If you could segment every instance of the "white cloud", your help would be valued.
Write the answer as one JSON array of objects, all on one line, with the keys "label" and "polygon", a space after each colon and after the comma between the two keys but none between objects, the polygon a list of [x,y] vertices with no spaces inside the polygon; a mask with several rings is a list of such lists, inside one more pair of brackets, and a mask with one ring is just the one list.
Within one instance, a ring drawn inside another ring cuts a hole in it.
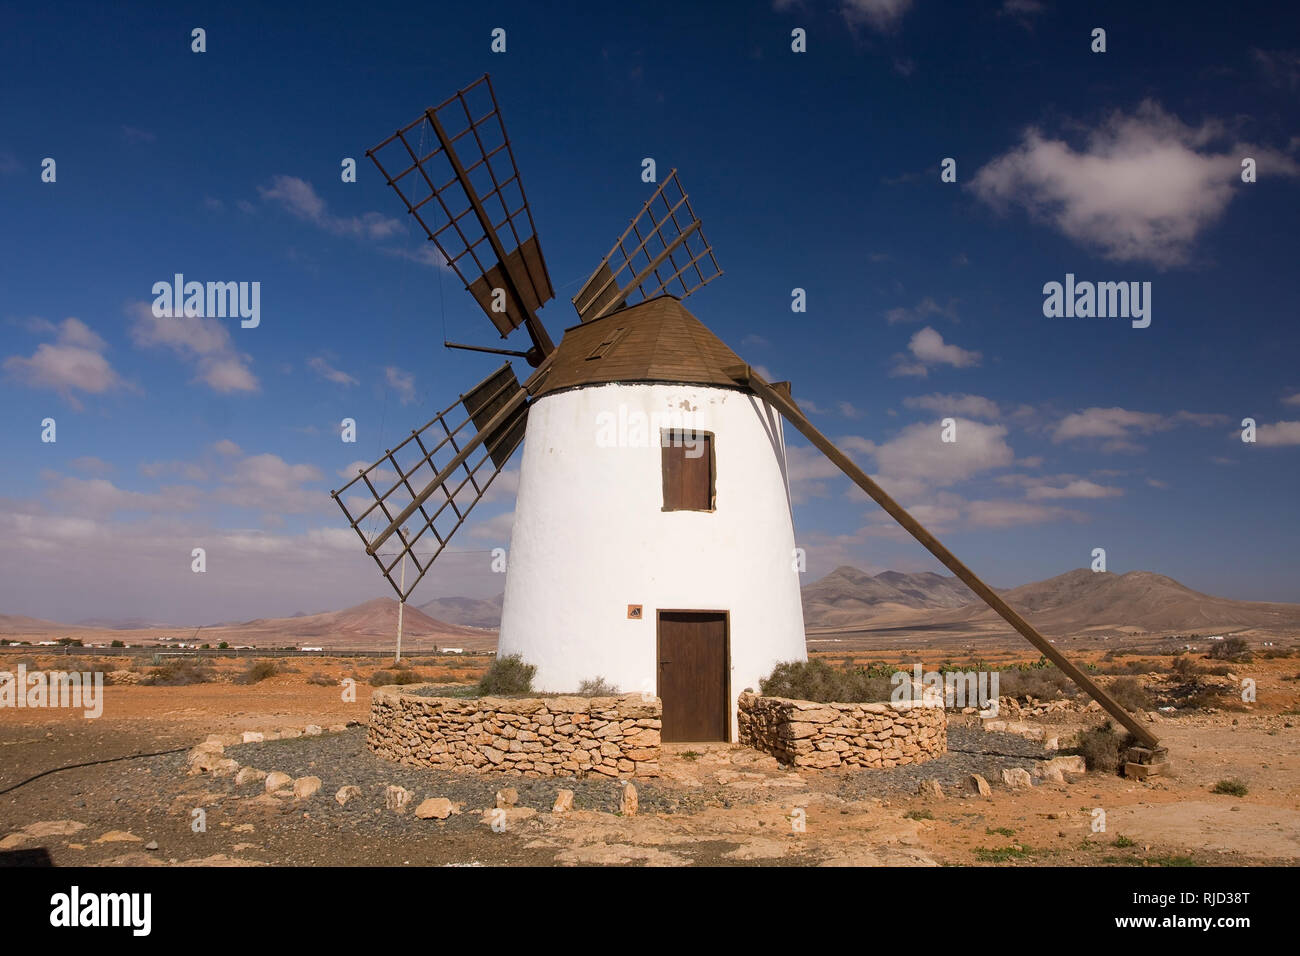
[{"label": "white cloud", "polygon": [[893,324],[922,321],[932,315],[936,315],[951,319],[956,319],[955,303],[952,299],[947,306],[941,306],[931,297],[926,296],[913,308],[898,307],[887,310],[885,316],[888,323]]},{"label": "white cloud", "polygon": [[981,472],[1008,466],[1014,462],[1014,452],[1006,441],[1007,427],[999,425],[990,425],[963,418],[956,418],[955,442],[943,442],[940,423],[919,423],[906,427],[895,437],[875,448],[875,457],[878,470],[885,481],[897,484],[900,479],[910,479],[944,486],[966,479]]},{"label": "white cloud", "polygon": [[1085,516],[1075,511],[1053,506],[1047,506],[1021,501],[995,500],[969,501],[965,517],[971,526],[979,528],[1001,528],[1049,522],[1067,519],[1078,522],[1085,520]]},{"label": "white cloud", "polygon": [[1214,152],[1209,145],[1224,138],[1224,126],[1211,119],[1196,127],[1184,123],[1148,99],[1130,114],[1117,111],[1088,133],[1081,149],[1032,127],[1024,132],[1020,144],[982,167],[970,183],[977,196],[998,210],[1021,205],[1033,217],[1052,225],[1069,238],[1113,260],[1151,263],[1160,268],[1186,263],[1196,236],[1219,219],[1238,189],[1241,157],[1252,156],[1273,175],[1300,175],[1300,166],[1283,154],[1269,148],[1232,144]]},{"label": "white cloud", "polygon": [[1001,411],[997,403],[981,396],[966,394],[943,394],[934,393],[905,398],[903,404],[909,408],[920,408],[946,416],[962,415],[973,418],[994,419],[1001,417]]},{"label": "white cloud", "polygon": [[[1300,445],[1300,421],[1280,421],[1274,424],[1258,424],[1256,431],[1256,444],[1267,447],[1276,447],[1294,445]],[[1239,439],[1240,433],[1234,432],[1233,437]]]},{"label": "white cloud", "polygon": [[1295,393],[1287,396],[1282,399],[1282,403],[1288,405],[1295,405],[1300,406],[1300,392]]},{"label": "white cloud", "polygon": [[52,389],[57,392],[77,410],[83,407],[73,393],[79,391],[91,394],[101,394],[119,388],[131,388],[119,375],[102,353],[107,349],[106,343],[84,323],[75,318],[68,318],[57,325],[44,320],[36,320],[32,325],[33,330],[56,335],[55,343],[41,343],[30,357],[14,355],[4,359],[3,368],[13,378],[31,387]]},{"label": "white cloud", "polygon": [[228,328],[219,319],[193,316],[155,316],[150,302],[135,302],[128,305],[125,312],[134,319],[129,329],[133,342],[140,347],[160,347],[169,349],[184,358],[195,362],[197,370],[196,379],[220,393],[258,391],[259,383],[249,367],[250,357],[235,350]]},{"label": "white cloud", "polygon": [[915,361],[909,361],[906,356],[895,356],[895,362],[890,374],[897,376],[927,376],[929,367],[946,364],[957,368],[979,366],[983,358],[980,352],[967,350],[945,342],[940,333],[928,326],[914,333],[907,348]]},{"label": "white cloud", "polygon": [[326,359],[320,356],[309,358],[307,365],[327,380],[333,383],[348,386],[360,384],[358,379],[330,365]]},{"label": "white cloud", "polygon": [[1092,407],[1079,412],[1068,414],[1057,426],[1052,437],[1055,442],[1078,438],[1103,438],[1126,439],[1133,433],[1145,434],[1170,428],[1174,425],[1170,416],[1133,411],[1117,407],[1106,408]]},{"label": "white cloud", "polygon": [[813,447],[788,445],[786,449],[787,475],[792,502],[801,503],[813,497],[823,497],[829,494],[829,490],[825,480],[841,475],[840,469],[821,452]]},{"label": "white cloud", "polygon": [[155,493],[143,493],[124,490],[103,478],[83,479],[68,476],[62,478],[49,492],[50,500],[61,506],[68,514],[106,517],[117,512],[159,512],[192,511],[199,506],[201,498],[199,490],[191,486],[168,486]]},{"label": "white cloud", "polygon": [[225,456],[237,456],[242,454],[242,450],[238,444],[228,439],[223,439],[216,442],[212,445],[213,450],[219,454]]},{"label": "white cloud", "polygon": [[1028,488],[1027,497],[1033,500],[1073,498],[1091,499],[1122,496],[1124,493],[1122,489],[1111,486],[1104,486],[1085,479],[1077,479],[1058,487],[1046,483],[1032,485]]},{"label": "white cloud", "polygon": [[396,391],[402,405],[413,403],[416,397],[413,373],[406,372],[395,366],[388,366],[384,368],[385,380],[388,386]]},{"label": "white cloud", "polygon": [[1169,415],[1134,411],[1118,407],[1092,407],[1065,416],[1057,425],[1052,434],[1052,440],[1057,443],[1073,439],[1108,439],[1101,447],[1103,451],[1140,451],[1142,447],[1131,440],[1134,436],[1168,430],[1180,424],[1208,427],[1227,423],[1230,419],[1225,414],[1199,413],[1181,410]]},{"label": "white cloud", "polygon": [[95,456],[83,456],[72,460],[70,464],[74,469],[90,474],[105,474],[113,471],[113,465]]},{"label": "white cloud", "polygon": [[242,507],[274,513],[300,513],[321,510],[330,502],[324,490],[308,486],[323,479],[323,475],[316,466],[309,464],[291,464],[274,454],[265,453],[246,457],[235,463],[230,473],[222,478],[225,487],[216,495],[221,501]]},{"label": "white cloud", "polygon": [[355,217],[337,217],[328,212],[327,203],[315,191],[310,183],[298,177],[277,174],[269,187],[258,187],[262,200],[276,203],[293,215],[336,235],[348,235],[374,240],[383,240],[402,233],[403,229],[400,221],[373,211]]},{"label": "white cloud", "polygon": [[902,18],[911,6],[912,0],[842,0],[840,11],[846,21],[853,26],[865,25],[878,32],[890,32],[897,28]]}]

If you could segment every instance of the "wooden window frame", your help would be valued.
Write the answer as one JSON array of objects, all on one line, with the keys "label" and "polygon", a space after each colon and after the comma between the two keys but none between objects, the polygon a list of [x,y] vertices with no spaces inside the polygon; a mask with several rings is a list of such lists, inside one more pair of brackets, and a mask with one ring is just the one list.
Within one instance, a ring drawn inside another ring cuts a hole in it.
[{"label": "wooden window frame", "polygon": [[717,508],[716,477],[716,436],[714,432],[698,429],[670,428],[660,428],[661,463],[661,481],[666,480],[666,472],[663,466],[664,458],[663,451],[673,446],[670,439],[674,435],[684,435],[689,432],[692,436],[707,437],[709,452],[709,507],[702,508],[668,507],[666,487],[661,488],[664,501],[660,511],[667,512],[715,513]]}]

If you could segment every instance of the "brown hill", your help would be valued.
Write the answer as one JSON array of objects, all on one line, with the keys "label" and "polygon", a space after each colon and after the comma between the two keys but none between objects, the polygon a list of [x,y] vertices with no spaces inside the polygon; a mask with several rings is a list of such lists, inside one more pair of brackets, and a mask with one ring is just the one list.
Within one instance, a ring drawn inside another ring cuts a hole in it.
[{"label": "brown hill", "polygon": [[[227,641],[232,644],[250,644],[265,646],[289,644],[339,648],[356,648],[387,647],[395,642],[397,630],[398,602],[391,598],[377,598],[343,610],[285,618],[259,619],[238,624],[204,628],[199,639],[205,642]],[[438,620],[408,604],[403,614],[403,643],[413,648],[437,644],[472,648],[495,647],[495,634]]]},{"label": "brown hill", "polygon": [[419,606],[420,610],[435,618],[459,625],[481,628],[498,629],[500,624],[504,594],[500,594],[494,598],[484,599],[465,597],[448,597],[433,599]]},{"label": "brown hill", "polygon": [[962,607],[974,599],[972,592],[957,579],[928,572],[911,574],[887,570],[874,576],[851,566],[843,566],[802,589],[805,627],[850,626],[883,614],[918,609],[950,609]]},{"label": "brown hill", "polygon": [[[1166,576],[1144,571],[1133,571],[1121,574],[1078,569],[1045,580],[998,592],[1037,627],[1048,634],[1063,635],[1094,629],[1134,629],[1149,632],[1207,633],[1219,629],[1258,628],[1277,632],[1300,628],[1300,604],[1237,601],[1197,592]],[[808,615],[808,593],[823,582],[816,582],[805,589],[806,626],[810,628],[873,629],[880,627],[947,630],[960,626],[979,627],[1001,624],[1001,619],[956,580],[938,575],[927,576],[948,583],[935,594],[917,594],[914,605],[900,608],[897,601],[876,601],[881,592],[876,579],[857,571],[864,581],[840,572],[856,570],[841,568],[834,572],[831,593],[840,595],[833,604],[812,602],[813,615]],[[944,606],[941,602],[952,599],[956,587],[967,594],[961,607]],[[859,596],[839,592],[856,579],[864,586]],[[920,575],[911,575],[913,585],[924,585]]]},{"label": "brown hill", "polygon": [[[327,649],[377,649],[395,646],[398,603],[394,598],[379,598],[338,611],[282,618],[259,619],[194,628],[190,627],[129,630],[66,625],[27,617],[0,615],[0,634],[34,641],[66,637],[78,638],[89,644],[121,639],[131,644],[152,643],[168,638],[216,645],[223,641],[235,646],[250,645],[258,647],[315,646]],[[456,625],[435,618],[408,604],[403,617],[403,647],[415,650],[451,646],[474,650],[495,649],[497,639],[494,631]]]}]

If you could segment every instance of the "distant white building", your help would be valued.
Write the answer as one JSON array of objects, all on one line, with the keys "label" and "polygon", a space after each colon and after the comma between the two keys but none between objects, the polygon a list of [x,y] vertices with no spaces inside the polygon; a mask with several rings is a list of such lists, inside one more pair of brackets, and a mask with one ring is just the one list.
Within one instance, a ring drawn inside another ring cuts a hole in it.
[{"label": "distant white building", "polygon": [[323,651],[323,647],[315,646],[305,646],[300,648],[299,647],[300,652],[319,652]]},{"label": "distant white building", "polygon": [[461,654],[464,652],[463,648],[441,648],[442,653],[457,654]]}]

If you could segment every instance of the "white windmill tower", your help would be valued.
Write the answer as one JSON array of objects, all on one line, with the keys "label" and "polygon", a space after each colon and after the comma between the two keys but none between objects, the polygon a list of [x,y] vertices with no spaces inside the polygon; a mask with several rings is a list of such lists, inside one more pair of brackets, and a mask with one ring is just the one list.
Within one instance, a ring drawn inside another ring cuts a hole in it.
[{"label": "white windmill tower", "polygon": [[[534,370],[522,385],[507,362],[332,495],[402,601],[406,600],[525,437],[499,644],[500,654],[517,653],[537,668],[535,684],[542,691],[574,691],[582,680],[599,676],[627,691],[654,691],[663,701],[663,741],[736,739],[736,698],[780,661],[806,658],[781,418],[785,418],[946,566],[1147,745],[1157,741],[883,491],[801,413],[787,383],[768,384],[679,302],[722,273],[674,170],[653,194],[573,300],[579,319],[555,346],[536,313],[554,294],[498,104],[486,74],[367,152],[504,338],[523,325],[533,345],[527,351],[444,344],[524,358]],[[354,516],[345,493],[361,483],[373,500]],[[409,554],[416,572],[408,584],[393,573]],[[360,524],[381,516],[384,528],[368,538]],[[395,533],[401,548],[383,557],[379,549]]]}]

